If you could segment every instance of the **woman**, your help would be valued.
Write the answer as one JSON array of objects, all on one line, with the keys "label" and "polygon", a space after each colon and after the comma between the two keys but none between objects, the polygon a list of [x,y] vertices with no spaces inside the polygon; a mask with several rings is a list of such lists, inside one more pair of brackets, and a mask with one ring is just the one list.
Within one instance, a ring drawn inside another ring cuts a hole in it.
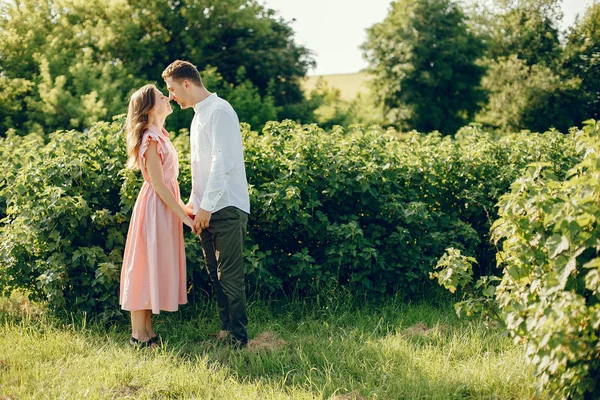
[{"label": "woman", "polygon": [[182,222],[193,229],[192,211],[181,202],[178,182],[178,159],[176,151],[168,137],[168,132],[163,128],[166,117],[173,112],[168,97],[164,96],[154,85],[146,85],[135,92],[130,98],[125,129],[127,137],[128,168],[141,169],[144,181],[136,202],[131,219],[124,253],[120,287],[120,302],[122,309],[131,312],[132,334],[129,344],[147,347],[156,346],[158,339],[151,326],[151,312],[157,314],[161,311],[177,311],[178,305],[187,303],[186,282],[186,266]]}]

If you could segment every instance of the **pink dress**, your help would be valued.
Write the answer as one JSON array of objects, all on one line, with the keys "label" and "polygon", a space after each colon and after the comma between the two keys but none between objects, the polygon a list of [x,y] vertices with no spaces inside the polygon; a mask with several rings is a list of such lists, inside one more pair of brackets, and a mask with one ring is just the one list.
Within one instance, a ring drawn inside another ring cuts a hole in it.
[{"label": "pink dress", "polygon": [[151,140],[157,142],[157,150],[162,162],[164,181],[179,202],[180,193],[177,181],[179,171],[177,152],[170,141],[166,130],[153,126],[144,132],[139,154],[140,165],[144,181],[134,207],[129,227],[123,260],[120,285],[120,302],[122,309],[130,311],[151,310],[155,315],[162,311],[177,311],[178,305],[187,303],[186,280],[186,262],[184,249],[183,224],[179,217],[166,206],[152,186],[145,164],[145,155]]}]

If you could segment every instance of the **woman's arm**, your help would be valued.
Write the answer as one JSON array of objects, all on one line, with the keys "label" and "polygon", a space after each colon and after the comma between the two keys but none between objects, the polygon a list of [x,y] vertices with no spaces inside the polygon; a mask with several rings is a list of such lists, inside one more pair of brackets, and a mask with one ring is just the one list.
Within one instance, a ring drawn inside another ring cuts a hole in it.
[{"label": "woman's arm", "polygon": [[167,187],[164,182],[162,167],[161,161],[157,151],[157,143],[154,141],[150,141],[149,146],[146,152],[146,166],[152,186],[166,206],[171,210],[181,219],[183,223],[189,227],[194,231],[194,224],[192,219],[187,214],[178,202],[175,197]]},{"label": "woman's arm", "polygon": [[183,203],[183,202],[180,198],[179,200],[179,204],[183,209],[186,214],[190,216],[194,215],[193,208],[193,207],[191,204],[191,203],[187,205]]}]

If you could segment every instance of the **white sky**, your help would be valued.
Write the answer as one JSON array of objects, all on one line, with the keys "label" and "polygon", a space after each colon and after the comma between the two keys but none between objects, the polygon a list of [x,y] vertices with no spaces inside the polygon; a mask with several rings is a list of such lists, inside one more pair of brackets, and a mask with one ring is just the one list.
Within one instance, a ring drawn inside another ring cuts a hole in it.
[{"label": "white sky", "polygon": [[[296,33],[295,38],[297,43],[305,46],[314,52],[317,65],[316,69],[309,71],[309,75],[316,75],[357,72],[368,66],[359,47],[366,39],[366,29],[385,18],[391,0],[262,0],[267,7],[278,10],[280,15],[287,21],[296,20],[291,24]],[[562,5],[564,16],[561,29],[565,29],[573,23],[576,14],[582,14],[588,6],[592,4],[594,0],[563,0]]]}]

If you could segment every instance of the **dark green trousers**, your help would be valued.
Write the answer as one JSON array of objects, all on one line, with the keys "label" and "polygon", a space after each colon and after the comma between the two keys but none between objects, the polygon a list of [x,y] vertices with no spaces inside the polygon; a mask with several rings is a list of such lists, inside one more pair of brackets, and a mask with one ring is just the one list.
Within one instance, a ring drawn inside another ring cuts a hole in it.
[{"label": "dark green trousers", "polygon": [[221,324],[221,330],[229,331],[233,338],[242,342],[247,342],[247,323],[245,283],[245,275],[243,263],[243,252],[244,238],[246,234],[248,214],[235,207],[231,206],[222,209],[212,214],[209,227],[202,230],[200,236],[207,269],[215,292]]}]

